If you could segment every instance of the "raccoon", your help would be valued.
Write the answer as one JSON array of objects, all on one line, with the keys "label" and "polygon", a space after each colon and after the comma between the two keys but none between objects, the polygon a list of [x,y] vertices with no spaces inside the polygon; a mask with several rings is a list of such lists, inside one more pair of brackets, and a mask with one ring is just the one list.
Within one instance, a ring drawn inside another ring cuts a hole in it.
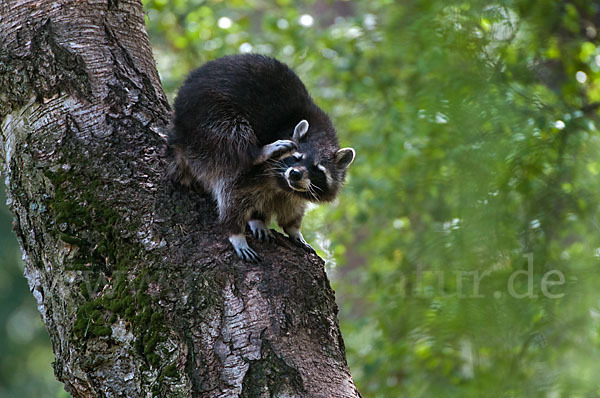
[{"label": "raccoon", "polygon": [[218,205],[219,217],[238,256],[244,261],[259,262],[261,257],[247,244],[245,230],[247,224],[256,238],[263,241],[270,241],[271,234],[267,226],[272,216],[294,244],[314,252],[299,231],[307,202],[330,202],[335,198],[343,183],[347,169],[356,155],[353,148],[340,148],[335,130],[328,116],[313,101],[301,80],[289,67],[273,58],[256,54],[244,54],[223,57],[209,62],[190,73],[179,91],[174,104],[174,125],[169,138],[168,155],[170,159],[168,172],[172,179],[188,186],[197,182],[212,194]]}]

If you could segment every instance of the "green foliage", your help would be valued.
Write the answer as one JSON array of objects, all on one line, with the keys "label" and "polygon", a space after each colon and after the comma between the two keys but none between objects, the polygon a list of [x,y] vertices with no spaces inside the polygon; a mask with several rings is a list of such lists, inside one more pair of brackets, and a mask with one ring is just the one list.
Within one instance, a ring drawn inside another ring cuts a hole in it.
[{"label": "green foliage", "polygon": [[[600,369],[591,358],[599,356],[598,302],[594,290],[600,279],[597,271],[600,242],[598,231],[599,141],[597,126],[600,83],[599,3],[588,1],[513,0],[496,2],[443,0],[346,2],[278,1],[275,5],[255,0],[229,2],[203,1],[199,3],[146,1],[149,30],[162,77],[170,99],[186,73],[209,59],[247,49],[276,56],[296,69],[319,104],[333,117],[344,145],[351,144],[358,151],[346,190],[335,207],[312,210],[305,229],[310,240],[319,242],[335,283],[350,366],[359,387],[365,396],[511,396],[597,396],[600,386],[593,377]],[[314,23],[310,28],[299,23],[301,14],[313,15]],[[228,28],[218,28],[222,16],[232,21]]]}]

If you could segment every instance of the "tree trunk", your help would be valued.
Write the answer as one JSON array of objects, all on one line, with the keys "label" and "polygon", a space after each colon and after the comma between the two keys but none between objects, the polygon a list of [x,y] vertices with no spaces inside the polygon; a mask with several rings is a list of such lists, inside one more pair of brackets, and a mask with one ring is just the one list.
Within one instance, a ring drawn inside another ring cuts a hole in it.
[{"label": "tree trunk", "polygon": [[326,397],[359,397],[346,363],[335,301],[320,258],[295,247],[279,235],[275,244],[252,242],[265,258],[259,266],[239,262],[216,220],[215,204],[206,194],[179,189],[164,179],[164,133],[170,118],[169,106],[162,91],[145,31],[142,7],[140,0],[0,0],[0,151],[9,204],[15,215],[15,230],[25,256],[25,274],[51,338],[56,358],[55,373],[73,396]]}]

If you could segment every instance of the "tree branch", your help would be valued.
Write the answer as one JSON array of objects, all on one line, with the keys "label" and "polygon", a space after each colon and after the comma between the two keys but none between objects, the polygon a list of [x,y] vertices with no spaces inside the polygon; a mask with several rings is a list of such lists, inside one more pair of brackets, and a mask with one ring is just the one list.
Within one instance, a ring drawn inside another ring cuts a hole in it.
[{"label": "tree branch", "polygon": [[214,202],[203,193],[177,189],[164,179],[163,133],[170,119],[168,105],[161,88],[145,31],[141,2],[132,0],[110,1],[0,1],[0,148],[9,204],[16,217],[15,230],[24,253],[26,275],[56,353],[55,373],[73,396],[144,396],[261,397],[266,396],[359,397],[349,373],[337,318],[337,308],[321,259],[294,247],[280,236],[277,243],[254,243],[265,256],[260,266],[238,262],[216,220]]}]

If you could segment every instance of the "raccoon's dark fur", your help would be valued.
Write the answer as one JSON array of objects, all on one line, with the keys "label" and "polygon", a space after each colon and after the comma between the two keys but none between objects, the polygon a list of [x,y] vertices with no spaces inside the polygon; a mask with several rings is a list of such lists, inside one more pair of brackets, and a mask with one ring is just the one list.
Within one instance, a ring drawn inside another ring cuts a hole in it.
[{"label": "raccoon's dark fur", "polygon": [[180,89],[174,105],[175,111],[174,128],[169,140],[170,176],[185,185],[197,182],[212,193],[218,205],[220,218],[238,255],[244,260],[255,262],[259,260],[257,253],[247,245],[244,232],[247,223],[258,240],[269,240],[270,234],[267,226],[271,217],[276,216],[278,223],[294,243],[312,250],[300,234],[300,227],[307,202],[325,202],[333,200],[342,186],[347,168],[354,159],[354,149],[348,148],[340,149],[334,128],[329,118],[312,100],[303,83],[290,68],[273,58],[254,54],[244,54],[224,57],[207,63],[191,73]]}]

